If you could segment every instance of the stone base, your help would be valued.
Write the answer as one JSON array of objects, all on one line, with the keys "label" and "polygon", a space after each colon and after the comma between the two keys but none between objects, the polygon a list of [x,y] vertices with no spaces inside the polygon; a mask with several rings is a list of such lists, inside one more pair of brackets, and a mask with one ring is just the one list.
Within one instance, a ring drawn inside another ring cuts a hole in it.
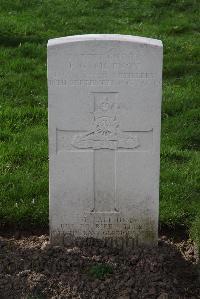
[{"label": "stone base", "polygon": [[[157,245],[158,241],[158,239],[156,235],[155,234],[154,236],[152,232],[147,232],[146,236],[142,238],[138,236],[130,238],[126,237],[127,238],[106,238],[102,239],[90,237],[76,237],[72,235],[66,233],[60,232],[56,231],[58,232],[51,232],[50,235],[50,242],[52,245],[67,246],[87,246],[94,246],[107,247],[109,248],[121,250],[126,252],[139,247],[147,247],[151,246],[152,247]],[[147,237],[148,234],[148,239]]]}]

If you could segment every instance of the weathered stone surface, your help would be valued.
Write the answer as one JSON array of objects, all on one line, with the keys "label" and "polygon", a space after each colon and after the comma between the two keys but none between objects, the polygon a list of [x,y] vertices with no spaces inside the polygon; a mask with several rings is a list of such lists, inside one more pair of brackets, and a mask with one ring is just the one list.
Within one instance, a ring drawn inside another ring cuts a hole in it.
[{"label": "weathered stone surface", "polygon": [[52,243],[67,243],[78,238],[97,238],[106,240],[111,246],[130,247],[139,244],[153,244],[157,242],[158,221],[159,187],[161,93],[162,65],[162,41],[147,38],[118,35],[83,35],[53,39],[48,42],[48,82],[49,104],[49,149],[50,183],[50,227]]}]

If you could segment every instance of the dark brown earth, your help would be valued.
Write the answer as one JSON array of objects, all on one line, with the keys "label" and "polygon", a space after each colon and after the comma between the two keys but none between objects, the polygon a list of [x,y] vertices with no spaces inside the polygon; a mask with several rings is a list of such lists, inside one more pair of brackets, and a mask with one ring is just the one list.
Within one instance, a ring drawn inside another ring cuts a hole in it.
[{"label": "dark brown earth", "polygon": [[164,236],[160,238],[158,247],[154,248],[137,249],[125,255],[118,250],[110,249],[105,247],[99,242],[94,245],[89,245],[82,247],[69,247],[63,248],[56,246],[50,247],[48,235],[35,236],[37,235],[21,236],[17,232],[15,236],[9,235],[0,238],[0,299],[19,298],[33,299],[52,298],[87,298],[91,299],[102,298],[108,299],[111,298],[118,299],[157,298],[161,299],[174,298],[200,298],[200,284],[199,267],[197,264],[197,255],[192,241],[186,240],[173,242],[168,238]]}]

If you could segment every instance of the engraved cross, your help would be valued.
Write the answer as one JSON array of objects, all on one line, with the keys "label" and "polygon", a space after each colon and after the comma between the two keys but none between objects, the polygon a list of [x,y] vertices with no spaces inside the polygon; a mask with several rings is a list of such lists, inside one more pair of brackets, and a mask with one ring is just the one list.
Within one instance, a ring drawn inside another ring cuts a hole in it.
[{"label": "engraved cross", "polygon": [[[91,130],[87,132],[83,130],[78,132],[72,132],[71,137],[70,146],[77,149],[88,149],[93,150],[93,167],[94,171],[93,175],[94,179],[93,187],[94,193],[94,205],[91,212],[99,213],[104,212],[118,212],[118,207],[116,195],[116,177],[117,157],[116,155],[118,151],[129,150],[144,150],[142,151],[150,150],[152,146],[152,129],[145,131],[122,131],[120,128],[120,123],[117,117],[117,111],[118,107],[117,102],[117,97],[118,93],[114,92],[96,92],[98,93],[93,93],[94,101],[93,121]],[[61,130],[57,130],[58,138],[62,134],[62,140],[64,140],[68,131]],[[62,142],[61,148],[66,150],[65,141]]]}]

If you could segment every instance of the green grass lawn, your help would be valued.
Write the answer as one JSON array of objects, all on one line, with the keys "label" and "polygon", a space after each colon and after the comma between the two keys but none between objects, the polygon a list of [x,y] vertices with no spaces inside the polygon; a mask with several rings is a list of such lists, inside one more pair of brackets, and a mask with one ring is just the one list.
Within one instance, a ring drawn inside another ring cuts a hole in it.
[{"label": "green grass lawn", "polygon": [[200,131],[199,86],[200,80],[200,0],[188,0],[74,0],[1,0],[0,25],[0,59],[1,63],[0,74],[0,165],[1,169],[0,184],[0,224],[21,227],[39,226],[44,227],[48,225],[48,154],[47,121],[46,42],[51,38],[69,35],[92,33],[115,33],[137,35],[161,39],[164,45],[163,100],[162,121],[161,158],[160,213],[160,225],[176,228],[182,226],[191,233],[192,238],[200,242],[200,212],[199,179],[200,157],[198,152]]}]

